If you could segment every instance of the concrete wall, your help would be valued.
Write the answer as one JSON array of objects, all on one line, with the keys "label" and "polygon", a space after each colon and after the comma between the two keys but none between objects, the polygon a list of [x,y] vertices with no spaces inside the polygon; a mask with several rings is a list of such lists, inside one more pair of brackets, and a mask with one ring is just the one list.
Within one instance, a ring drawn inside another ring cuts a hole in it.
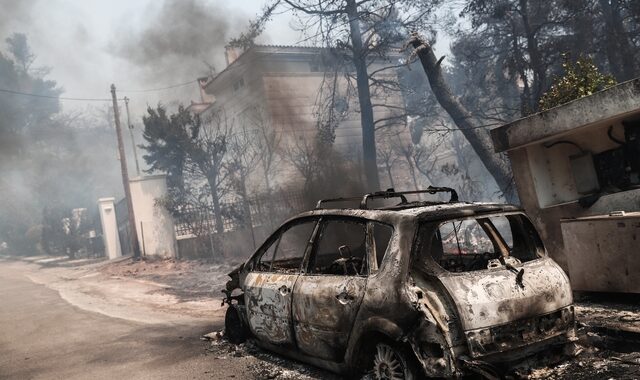
[{"label": "concrete wall", "polygon": [[143,255],[151,256],[176,257],[177,246],[175,238],[175,229],[172,215],[163,206],[155,204],[158,199],[167,195],[166,175],[155,175],[135,178],[130,180],[131,193],[136,223],[137,233],[141,251]]},{"label": "concrete wall", "polygon": [[557,138],[567,133],[572,133],[577,130],[608,122],[617,119],[628,118],[638,113],[640,106],[640,77],[594,94],[524,118],[491,130],[491,135],[496,152],[508,151],[528,145]]},{"label": "concrete wall", "polygon": [[115,198],[100,198],[98,201],[98,206],[102,229],[105,252],[105,256],[110,259],[114,259],[118,257],[122,256],[115,211]]},{"label": "concrete wall", "polygon": [[[562,265],[564,269],[568,270],[564,241],[560,220],[564,219],[606,214],[615,211],[640,211],[640,189],[630,190],[604,195],[588,208],[578,205],[578,199],[584,196],[577,192],[569,163],[569,157],[579,152],[576,147],[566,144],[546,148],[543,143],[538,143],[508,151],[518,192],[522,205],[536,225],[551,256]],[[609,126],[613,125],[618,137],[622,133],[618,122],[611,121],[583,129],[577,129],[570,133],[557,138],[578,143],[584,149],[594,153],[598,153],[616,146],[605,134]]]}]

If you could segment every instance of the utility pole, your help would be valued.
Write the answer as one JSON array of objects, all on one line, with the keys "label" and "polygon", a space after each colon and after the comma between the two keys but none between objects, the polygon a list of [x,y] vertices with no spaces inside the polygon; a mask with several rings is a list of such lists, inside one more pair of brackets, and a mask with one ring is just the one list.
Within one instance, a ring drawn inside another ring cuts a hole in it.
[{"label": "utility pole", "polygon": [[127,115],[127,121],[128,127],[130,134],[133,151],[136,168],[137,177],[138,176],[140,176],[140,170],[137,152],[136,146],[134,138],[133,127],[130,120],[129,101],[130,100],[128,97],[124,97]]},{"label": "utility pole", "polygon": [[120,117],[116,94],[116,89],[114,83],[111,86],[111,91],[113,102],[113,107],[119,153],[123,184],[125,195],[127,201],[129,225],[130,245],[134,260],[140,258],[140,250],[138,242],[136,225],[132,201],[125,153],[123,143],[120,121]]}]

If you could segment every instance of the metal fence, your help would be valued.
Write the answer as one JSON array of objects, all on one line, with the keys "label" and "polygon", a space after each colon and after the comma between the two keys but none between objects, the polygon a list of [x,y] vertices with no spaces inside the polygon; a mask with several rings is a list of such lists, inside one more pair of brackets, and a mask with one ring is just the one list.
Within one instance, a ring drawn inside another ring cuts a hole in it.
[{"label": "metal fence", "polygon": [[[280,223],[289,217],[305,209],[305,205],[302,192],[278,192],[269,196],[265,195],[250,198],[246,205],[243,201],[225,202],[220,203],[222,227],[222,232],[230,232],[248,228],[265,227],[271,227]],[[176,235],[177,237],[193,235],[199,236],[218,232],[213,204],[197,206],[191,205],[185,205],[174,214]]]}]

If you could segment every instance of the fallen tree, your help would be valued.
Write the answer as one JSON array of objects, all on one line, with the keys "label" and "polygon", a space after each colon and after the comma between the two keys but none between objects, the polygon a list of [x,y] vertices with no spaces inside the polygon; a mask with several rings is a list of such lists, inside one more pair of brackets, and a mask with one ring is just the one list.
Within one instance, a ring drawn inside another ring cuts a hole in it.
[{"label": "fallen tree", "polygon": [[507,201],[511,203],[519,203],[513,184],[513,179],[510,165],[506,156],[495,153],[489,135],[484,126],[476,125],[471,114],[465,107],[453,94],[443,75],[441,64],[444,57],[437,59],[430,43],[414,32],[407,45],[414,47],[414,54],[418,57],[427,76],[432,90],[437,100],[466,138],[486,168],[495,180]]}]

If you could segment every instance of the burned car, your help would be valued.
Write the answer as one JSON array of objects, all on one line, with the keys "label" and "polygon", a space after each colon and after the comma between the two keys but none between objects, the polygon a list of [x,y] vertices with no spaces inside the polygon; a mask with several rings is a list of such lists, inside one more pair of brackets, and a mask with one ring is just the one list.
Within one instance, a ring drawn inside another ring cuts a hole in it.
[{"label": "burned car", "polygon": [[[358,374],[371,373],[376,379],[395,379],[423,377],[456,377],[475,372],[489,377],[496,373],[496,364],[523,359],[542,351],[559,350],[576,338],[572,294],[568,278],[560,267],[549,257],[534,227],[522,210],[510,205],[460,202],[454,189],[430,187],[423,191],[396,192],[391,189],[354,198],[319,200],[317,208],[288,220],[267,239],[245,263],[231,273],[225,292],[227,296],[226,333],[231,341],[240,342],[251,336],[261,347],[340,373]],[[449,195],[449,201],[408,201],[407,196]],[[324,208],[328,204],[358,200],[356,207]],[[378,200],[394,201],[391,205],[371,207]]]}]

